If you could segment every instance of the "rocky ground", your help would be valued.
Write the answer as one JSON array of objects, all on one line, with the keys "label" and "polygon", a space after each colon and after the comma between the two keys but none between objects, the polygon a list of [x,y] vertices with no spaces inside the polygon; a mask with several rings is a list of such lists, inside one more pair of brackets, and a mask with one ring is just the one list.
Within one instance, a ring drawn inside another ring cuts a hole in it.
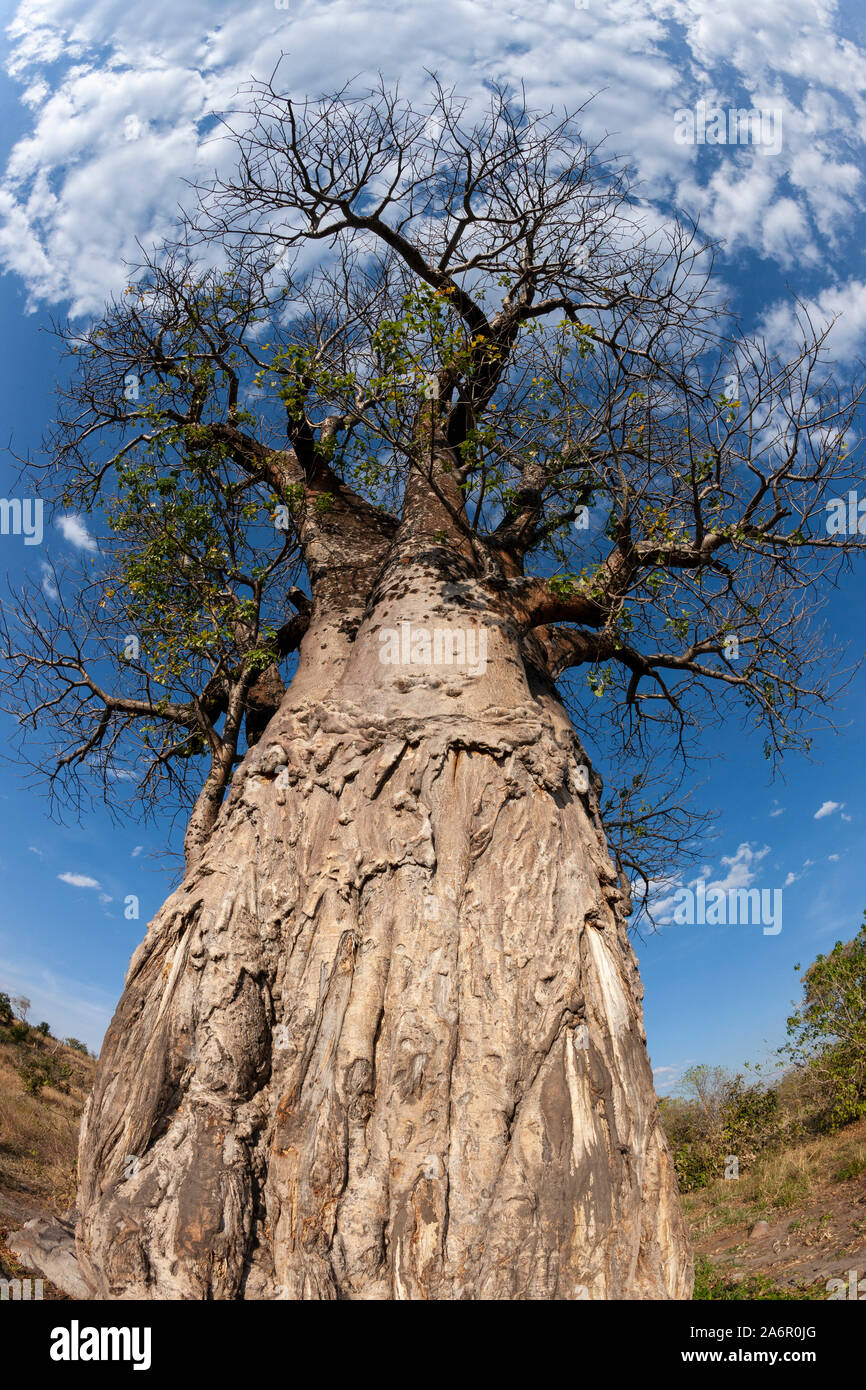
[{"label": "rocky ground", "polygon": [[684,1202],[702,1282],[711,1297],[829,1297],[828,1281],[841,1278],[847,1283],[851,1269],[857,1271],[855,1282],[866,1279],[866,1119],[833,1135],[823,1136],[765,1158],[737,1180],[722,1180],[705,1189],[685,1196]]}]

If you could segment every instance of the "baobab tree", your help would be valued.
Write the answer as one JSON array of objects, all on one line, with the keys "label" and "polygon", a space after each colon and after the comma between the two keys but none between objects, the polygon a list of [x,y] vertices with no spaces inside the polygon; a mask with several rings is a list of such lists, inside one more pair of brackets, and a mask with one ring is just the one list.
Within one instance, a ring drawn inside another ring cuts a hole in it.
[{"label": "baobab tree", "polygon": [[[856,475],[849,449],[859,390],[836,382],[809,322],[790,362],[739,331],[714,292],[711,251],[683,220],[651,226],[621,167],[582,141],[577,116],[534,113],[501,91],[478,113],[434,82],[422,109],[384,89],[295,102],[271,78],[225,123],[238,143],[237,172],[206,186],[174,245],[149,258],[128,292],[82,335],[51,457],[67,505],[95,511],[125,497],[141,458],[173,487],[255,498],[272,510],[249,525],[266,567],[283,532],[301,561],[264,642],[249,607],[239,635],[225,617],[207,623],[196,680],[220,670],[244,707],[252,669],[275,671],[253,742],[235,741],[214,814],[193,838],[185,874],[135,951],[82,1127],[77,1242],[84,1275],[99,1296],[199,1299],[468,1299],[687,1298],[692,1286],[688,1244],[647,1058],[639,975],[627,928],[648,830],[687,829],[663,793],[647,801],[652,754],[666,766],[713,717],[741,716],[764,737],[768,760],[803,748],[832,691],[829,645],[809,620],[858,539],[825,535],[824,501]],[[599,737],[617,777],[606,822],[592,739]],[[304,614],[292,671],[278,626]],[[222,592],[229,559],[220,554],[207,599]],[[142,642],[140,679],[151,681],[158,657]],[[89,718],[124,718],[100,695]],[[165,588],[135,560],[137,583]],[[211,634],[235,632],[230,657]],[[186,672],[188,631],[174,653]]]}]

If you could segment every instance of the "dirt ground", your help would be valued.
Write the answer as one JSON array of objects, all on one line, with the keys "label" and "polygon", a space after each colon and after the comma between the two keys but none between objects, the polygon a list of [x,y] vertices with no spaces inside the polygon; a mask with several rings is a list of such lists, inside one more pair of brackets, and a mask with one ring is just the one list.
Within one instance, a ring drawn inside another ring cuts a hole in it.
[{"label": "dirt ground", "polygon": [[[756,1169],[735,1180],[724,1180],[683,1198],[696,1256],[703,1256],[733,1284],[757,1276],[785,1289],[808,1289],[814,1298],[828,1298],[827,1281],[838,1277],[848,1281],[849,1271],[857,1271],[855,1281],[866,1280],[866,1119],[834,1135],[824,1136],[761,1160]],[[768,1230],[749,1235],[756,1222],[766,1220]]]}]

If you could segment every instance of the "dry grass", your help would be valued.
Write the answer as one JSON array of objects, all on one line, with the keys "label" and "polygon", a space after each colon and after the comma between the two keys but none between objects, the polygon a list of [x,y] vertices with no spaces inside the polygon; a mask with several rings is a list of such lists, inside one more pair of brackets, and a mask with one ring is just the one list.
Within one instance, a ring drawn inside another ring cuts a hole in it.
[{"label": "dry grass", "polygon": [[820,1136],[790,1148],[762,1155],[736,1182],[722,1179],[683,1197],[683,1203],[694,1233],[706,1234],[730,1226],[771,1216],[804,1204],[813,1192],[829,1183],[857,1182],[866,1171],[866,1120],[835,1134]]},{"label": "dry grass", "polygon": [[[780,1287],[792,1288],[801,1285],[824,1290],[827,1279],[855,1267],[862,1270],[866,1256],[866,1119],[836,1133],[811,1139],[786,1149],[763,1154],[737,1181],[723,1179],[684,1196],[683,1204],[697,1256],[732,1279],[762,1278]],[[765,1236],[749,1240],[750,1227],[760,1219],[769,1222]]]},{"label": "dry grass", "polygon": [[[31,1039],[21,1043],[0,1042],[0,1192],[25,1195],[38,1201],[44,1208],[60,1213],[67,1209],[74,1199],[78,1131],[80,1116],[92,1078],[94,1062],[81,1054],[56,1044],[54,1040],[40,1040],[31,1034]],[[46,1084],[36,1095],[29,1094],[18,1069],[22,1062],[47,1056],[69,1068],[69,1076],[62,1089]]]}]

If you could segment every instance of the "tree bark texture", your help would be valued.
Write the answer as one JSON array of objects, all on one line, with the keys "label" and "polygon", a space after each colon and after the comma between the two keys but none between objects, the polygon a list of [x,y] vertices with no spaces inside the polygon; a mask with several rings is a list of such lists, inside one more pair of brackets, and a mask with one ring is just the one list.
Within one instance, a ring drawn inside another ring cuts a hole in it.
[{"label": "tree bark texture", "polygon": [[[587,759],[553,686],[542,674],[512,618],[472,577],[449,578],[421,555],[395,554],[352,622],[315,609],[294,679],[279,709],[238,770],[208,842],[133,956],[122,999],[108,1031],[82,1131],[77,1249],[87,1279],[100,1297],[194,1299],[653,1299],[690,1297],[691,1262],[671,1158],[660,1123],[645,1042],[637,964],[626,933],[627,899],[611,862],[598,812],[598,778],[580,776]],[[430,629],[484,628],[488,644],[485,670],[382,662],[382,634],[407,622]]]}]

